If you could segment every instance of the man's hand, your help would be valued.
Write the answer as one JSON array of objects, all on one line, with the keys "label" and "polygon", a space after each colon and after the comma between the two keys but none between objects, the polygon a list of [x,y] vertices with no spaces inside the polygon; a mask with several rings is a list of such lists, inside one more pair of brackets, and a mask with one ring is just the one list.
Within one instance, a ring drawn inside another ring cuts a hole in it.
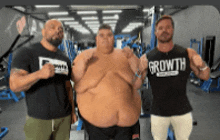
[{"label": "man's hand", "polygon": [[46,65],[43,65],[42,69],[40,71],[40,75],[41,79],[47,79],[54,76],[55,74],[55,68],[52,64],[48,63],[44,64]]},{"label": "man's hand", "polygon": [[137,55],[134,55],[132,50],[128,47],[124,47],[122,51],[127,59],[128,59],[128,64],[129,62],[130,67],[134,73],[137,72],[137,71],[139,67],[140,60],[135,56]]},{"label": "man's hand", "polygon": [[123,54],[124,52],[125,57],[129,59],[133,54],[133,51],[128,47],[124,47],[122,50]]},{"label": "man's hand", "polygon": [[195,54],[197,55],[193,55],[191,59],[191,60],[193,64],[193,65],[200,69],[201,68],[203,68],[207,65],[205,63],[200,56],[201,55]]},{"label": "man's hand", "polygon": [[148,66],[148,60],[146,56],[146,54],[142,55],[140,59],[139,70],[142,72],[146,70]]},{"label": "man's hand", "polygon": [[[87,68],[88,63],[94,56],[94,50],[86,50],[86,51],[82,53],[83,57],[80,57],[82,58],[78,60],[77,64],[77,68],[81,70],[79,71],[85,71]],[[74,61],[72,65],[74,66]]]}]

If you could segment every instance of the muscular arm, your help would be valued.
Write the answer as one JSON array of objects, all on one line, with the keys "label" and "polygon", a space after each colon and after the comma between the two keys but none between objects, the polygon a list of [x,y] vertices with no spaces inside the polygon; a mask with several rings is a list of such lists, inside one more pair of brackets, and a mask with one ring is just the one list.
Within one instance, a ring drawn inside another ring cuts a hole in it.
[{"label": "muscular arm", "polygon": [[32,86],[39,80],[42,79],[47,79],[54,76],[55,72],[54,71],[54,66],[52,64],[46,63],[42,68],[42,69],[32,73],[28,73],[27,71],[20,69],[12,69],[11,72],[9,81],[10,89],[15,92],[27,91]]},{"label": "muscular arm", "polygon": [[208,67],[207,69],[203,70],[201,70],[202,67],[203,69],[206,65],[204,61],[199,59],[199,60],[196,62],[200,61],[202,62],[201,66],[199,66],[196,64],[195,63],[196,61],[193,60],[193,56],[194,57],[198,55],[195,50],[189,48],[187,49],[190,62],[190,66],[196,76],[200,79],[204,80],[208,80],[210,75],[210,68]]},{"label": "muscular arm", "polygon": [[9,83],[10,87],[10,89],[14,92],[19,92],[28,90],[31,86],[35,84],[40,78],[39,75],[39,71],[29,74],[27,71],[20,69],[12,69],[10,75]]}]

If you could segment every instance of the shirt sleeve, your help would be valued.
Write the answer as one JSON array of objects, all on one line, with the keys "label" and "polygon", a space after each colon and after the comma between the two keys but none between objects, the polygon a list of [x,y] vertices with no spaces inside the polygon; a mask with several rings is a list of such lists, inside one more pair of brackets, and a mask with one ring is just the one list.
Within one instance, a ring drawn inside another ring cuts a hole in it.
[{"label": "shirt sleeve", "polygon": [[16,68],[16,69],[20,69],[30,72],[30,59],[29,55],[28,48],[23,47],[21,48],[20,48],[14,52],[13,51],[12,58],[11,69]]}]

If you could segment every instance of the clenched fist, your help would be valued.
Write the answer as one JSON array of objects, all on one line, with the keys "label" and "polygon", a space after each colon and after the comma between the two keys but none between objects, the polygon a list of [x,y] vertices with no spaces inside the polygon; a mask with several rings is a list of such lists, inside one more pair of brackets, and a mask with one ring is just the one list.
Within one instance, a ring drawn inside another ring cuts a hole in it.
[{"label": "clenched fist", "polygon": [[191,59],[192,62],[194,66],[196,66],[198,68],[202,68],[206,66],[205,63],[200,56],[201,55],[196,54],[198,55],[193,55]]},{"label": "clenched fist", "polygon": [[133,55],[133,51],[128,47],[124,47],[122,51],[124,54],[128,59]]},{"label": "clenched fist", "polygon": [[142,72],[146,70],[148,66],[148,60],[146,56],[146,54],[145,54],[141,56],[140,59],[139,70]]},{"label": "clenched fist", "polygon": [[45,63],[40,71],[41,80],[42,79],[47,79],[54,76],[55,74],[55,68],[52,64],[48,63],[46,63],[46,65]]}]

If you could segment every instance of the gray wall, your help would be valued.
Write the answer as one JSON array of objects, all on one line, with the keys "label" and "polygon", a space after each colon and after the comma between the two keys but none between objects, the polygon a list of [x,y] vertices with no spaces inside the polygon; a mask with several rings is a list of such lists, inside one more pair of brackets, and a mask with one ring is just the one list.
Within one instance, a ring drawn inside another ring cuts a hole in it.
[{"label": "gray wall", "polygon": [[[173,15],[172,16],[174,20],[175,25],[174,36],[173,41],[174,39],[174,43],[178,44],[184,47],[190,47],[190,39],[195,39],[199,41],[204,37],[211,35],[217,36],[216,37],[215,51],[214,58],[214,63],[219,57],[220,59],[220,17],[219,12],[214,6],[204,5],[194,5],[196,6],[192,6]],[[151,27],[145,27],[143,31],[142,37],[143,41],[146,45],[150,44],[151,34]],[[193,45],[193,48],[196,48],[198,46]]]}]

